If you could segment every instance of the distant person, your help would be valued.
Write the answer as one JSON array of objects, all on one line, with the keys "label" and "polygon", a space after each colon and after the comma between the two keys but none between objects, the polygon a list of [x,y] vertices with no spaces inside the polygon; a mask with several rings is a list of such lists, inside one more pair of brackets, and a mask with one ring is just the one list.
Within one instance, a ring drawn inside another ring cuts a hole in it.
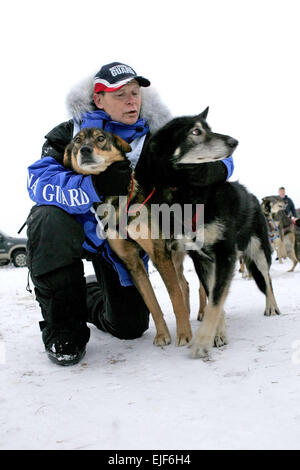
[{"label": "distant person", "polygon": [[294,203],[293,203],[292,199],[287,196],[285,192],[285,188],[284,187],[280,187],[278,191],[279,195],[285,203],[286,204],[285,213],[288,215],[286,216],[297,218],[297,215]]}]

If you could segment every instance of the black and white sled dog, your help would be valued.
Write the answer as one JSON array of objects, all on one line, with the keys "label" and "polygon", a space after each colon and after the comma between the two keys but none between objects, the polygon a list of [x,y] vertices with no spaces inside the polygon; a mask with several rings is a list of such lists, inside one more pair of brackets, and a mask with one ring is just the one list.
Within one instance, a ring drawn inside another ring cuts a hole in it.
[{"label": "black and white sled dog", "polygon": [[268,316],[280,314],[274,295],[269,270],[271,262],[271,250],[266,222],[257,198],[248,192],[245,187],[237,182],[227,182],[193,188],[186,186],[184,175],[187,165],[197,165],[223,159],[232,154],[239,143],[232,137],[212,132],[206,121],[208,108],[197,116],[175,118],[163,127],[150,138],[146,151],[141,157],[136,168],[135,177],[144,188],[156,188],[156,198],[165,201],[167,193],[169,203],[175,202],[184,204],[191,203],[204,203],[204,245],[199,251],[196,244],[194,250],[189,252],[194,262],[196,270],[208,296],[208,301],[201,326],[193,337],[191,344],[193,357],[206,357],[212,345],[221,346],[227,343],[225,321],[223,308],[229,289],[238,257],[243,256],[247,266],[258,287],[266,295],[266,305],[264,314]]}]

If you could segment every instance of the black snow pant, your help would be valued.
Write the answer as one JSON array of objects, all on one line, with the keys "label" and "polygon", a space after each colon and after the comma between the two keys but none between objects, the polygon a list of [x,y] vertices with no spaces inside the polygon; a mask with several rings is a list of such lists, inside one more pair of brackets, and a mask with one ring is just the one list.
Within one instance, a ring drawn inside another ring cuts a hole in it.
[{"label": "black snow pant", "polygon": [[84,237],[83,228],[76,218],[55,206],[33,206],[27,220],[27,261],[37,300],[40,305],[44,321],[40,322],[43,340],[46,347],[60,335],[65,334],[72,335],[72,342],[81,348],[89,341],[90,331],[85,322],[91,322],[103,331],[108,332],[121,339],[133,339],[141,336],[149,326],[149,312],[140,294],[134,286],[125,287],[121,286],[118,275],[114,268],[102,257],[101,253],[88,255],[94,266],[95,276],[89,276],[85,279],[82,259],[86,257],[87,252],[82,248]]}]

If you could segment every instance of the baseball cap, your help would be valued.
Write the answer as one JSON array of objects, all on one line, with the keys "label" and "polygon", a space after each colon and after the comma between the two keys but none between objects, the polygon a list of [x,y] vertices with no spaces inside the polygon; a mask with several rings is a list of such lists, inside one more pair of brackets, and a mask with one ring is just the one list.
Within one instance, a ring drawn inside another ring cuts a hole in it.
[{"label": "baseball cap", "polygon": [[102,91],[107,92],[112,92],[118,90],[129,82],[134,79],[138,82],[141,87],[147,87],[151,84],[149,80],[141,76],[138,76],[134,70],[129,66],[125,64],[118,62],[112,62],[112,63],[102,66],[100,70],[97,73],[94,78],[94,92],[97,93]]}]

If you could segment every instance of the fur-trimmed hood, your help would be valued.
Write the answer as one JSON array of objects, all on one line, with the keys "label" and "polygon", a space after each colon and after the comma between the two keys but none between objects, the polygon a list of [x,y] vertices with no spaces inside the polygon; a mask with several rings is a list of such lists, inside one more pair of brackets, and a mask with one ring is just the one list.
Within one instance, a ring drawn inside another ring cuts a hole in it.
[{"label": "fur-trimmed hood", "polygon": [[[140,117],[147,121],[152,133],[156,131],[170,120],[173,118],[169,110],[165,104],[163,104],[157,91],[151,86],[146,88],[142,87],[141,89],[142,95],[142,104]],[[79,121],[82,112],[90,112],[95,110],[93,99],[93,76],[80,81],[80,82],[71,89],[66,99],[66,104],[67,110],[71,117]]]}]

